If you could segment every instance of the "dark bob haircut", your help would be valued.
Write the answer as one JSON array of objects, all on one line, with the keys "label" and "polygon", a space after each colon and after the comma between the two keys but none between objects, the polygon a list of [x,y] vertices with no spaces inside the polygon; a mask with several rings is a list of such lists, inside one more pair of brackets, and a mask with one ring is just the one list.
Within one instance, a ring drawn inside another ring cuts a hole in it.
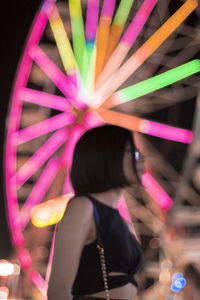
[{"label": "dark bob haircut", "polygon": [[99,193],[107,191],[111,189],[128,186],[130,186],[130,184],[125,177],[123,167],[123,159],[126,143],[129,142],[132,150],[132,159],[133,169],[139,182],[139,177],[137,172],[135,158],[135,147],[133,139],[132,132],[124,128],[112,125],[104,125],[102,126],[93,128],[85,132],[83,136],[78,141],[75,147],[72,164],[70,175],[71,182],[76,195],[81,195],[91,193]]}]

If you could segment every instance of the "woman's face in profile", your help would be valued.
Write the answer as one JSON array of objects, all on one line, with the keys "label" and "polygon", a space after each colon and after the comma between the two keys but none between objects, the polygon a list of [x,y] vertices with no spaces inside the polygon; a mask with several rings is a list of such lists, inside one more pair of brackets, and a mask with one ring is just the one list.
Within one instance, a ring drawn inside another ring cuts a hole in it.
[{"label": "woman's face in profile", "polygon": [[[130,143],[128,141],[125,147],[123,163],[124,165],[124,173],[127,180],[132,184],[137,182],[137,179],[135,173],[133,169],[132,160],[132,155],[133,155]],[[140,180],[145,171],[145,158],[138,148],[139,148],[139,144],[137,149],[137,142],[136,144],[136,150],[134,155],[135,155],[136,166]]]}]

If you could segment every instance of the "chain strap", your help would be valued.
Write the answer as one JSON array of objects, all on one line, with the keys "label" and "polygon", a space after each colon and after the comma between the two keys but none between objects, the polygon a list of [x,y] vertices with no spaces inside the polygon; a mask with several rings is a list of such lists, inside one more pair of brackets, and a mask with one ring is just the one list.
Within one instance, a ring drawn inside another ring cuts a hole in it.
[{"label": "chain strap", "polygon": [[104,248],[98,244],[97,243],[97,248],[99,252],[100,260],[101,267],[103,280],[104,282],[104,287],[106,294],[106,300],[110,300],[108,286],[108,279],[105,260]]}]

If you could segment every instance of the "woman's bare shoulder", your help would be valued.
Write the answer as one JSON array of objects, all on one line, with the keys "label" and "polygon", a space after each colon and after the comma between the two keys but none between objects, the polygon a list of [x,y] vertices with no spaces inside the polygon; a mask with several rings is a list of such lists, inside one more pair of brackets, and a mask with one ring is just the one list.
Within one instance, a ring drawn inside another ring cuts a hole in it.
[{"label": "woman's bare shoulder", "polygon": [[65,220],[71,219],[76,220],[76,223],[82,221],[86,221],[92,217],[93,211],[93,205],[88,197],[84,196],[77,196],[69,200],[68,204],[62,219],[61,218],[61,223],[65,222]]}]

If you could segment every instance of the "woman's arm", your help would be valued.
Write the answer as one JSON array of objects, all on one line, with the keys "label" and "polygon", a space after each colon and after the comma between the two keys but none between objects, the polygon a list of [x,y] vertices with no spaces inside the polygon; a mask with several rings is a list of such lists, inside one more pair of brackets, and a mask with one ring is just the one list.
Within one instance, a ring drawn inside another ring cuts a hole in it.
[{"label": "woman's arm", "polygon": [[82,251],[87,238],[92,220],[93,214],[93,206],[89,199],[85,197],[77,197],[68,204],[66,211],[62,219],[58,225],[56,236],[53,260],[52,265],[47,295],[49,300],[72,300],[71,289],[77,272]]}]

